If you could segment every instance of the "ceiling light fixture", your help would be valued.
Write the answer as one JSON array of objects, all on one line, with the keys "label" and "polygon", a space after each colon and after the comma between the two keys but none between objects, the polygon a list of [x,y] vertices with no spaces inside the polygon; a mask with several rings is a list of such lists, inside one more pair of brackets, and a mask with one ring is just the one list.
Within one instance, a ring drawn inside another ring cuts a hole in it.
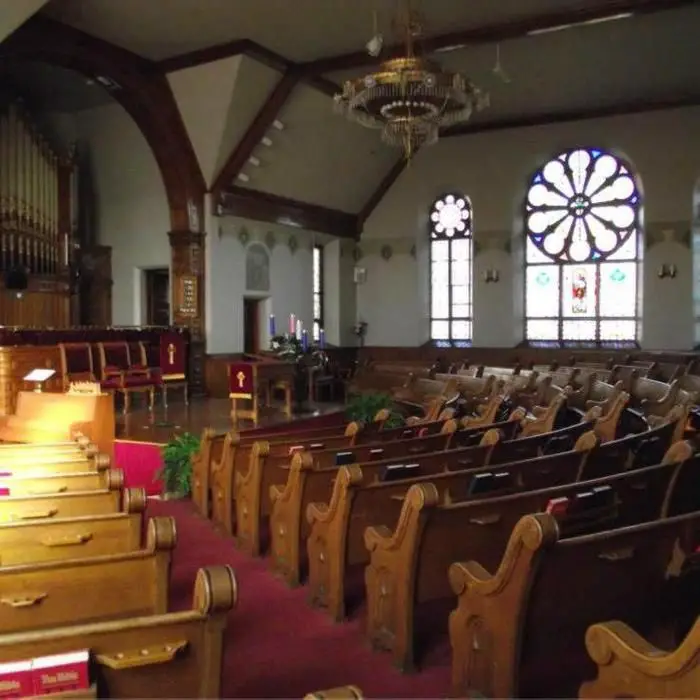
[{"label": "ceiling light fixture", "polygon": [[261,162],[258,158],[254,156],[249,156],[248,161],[249,163],[254,166],[259,167]]},{"label": "ceiling light fixture", "polygon": [[248,182],[251,178],[245,173],[242,172],[237,175],[237,178],[243,182]]},{"label": "ceiling light fixture", "polygon": [[284,130],[285,126],[280,120],[276,119],[275,119],[272,124],[272,125],[276,130],[280,131]]},{"label": "ceiling light fixture", "polygon": [[263,136],[261,140],[262,144],[267,147],[271,147],[273,144],[272,140],[268,137],[267,136]]},{"label": "ceiling light fixture", "polygon": [[415,44],[423,34],[423,27],[419,17],[410,10],[410,0],[405,0],[404,10],[398,24],[405,38],[405,55],[384,61],[374,72],[361,78],[345,82],[342,93],[335,96],[335,109],[350,120],[369,128],[381,129],[383,141],[392,146],[402,148],[407,159],[411,158],[418,148],[438,142],[440,128],[468,121],[473,113],[488,106],[488,96],[462,75],[444,70],[440,64],[415,55]]}]

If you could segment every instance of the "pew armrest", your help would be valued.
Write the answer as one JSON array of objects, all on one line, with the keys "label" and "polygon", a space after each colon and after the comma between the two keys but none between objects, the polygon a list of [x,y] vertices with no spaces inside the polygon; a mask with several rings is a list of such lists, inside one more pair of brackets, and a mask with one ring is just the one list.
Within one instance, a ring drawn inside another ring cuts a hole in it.
[{"label": "pew armrest", "polygon": [[651,671],[651,667],[660,666],[659,661],[663,658],[668,658],[674,654],[660,650],[620,620],[592,625],[587,631],[585,641],[588,652],[594,662],[600,666],[608,665],[616,658],[624,663],[633,665],[640,670],[642,666],[650,667],[646,672],[650,675],[657,675]]}]

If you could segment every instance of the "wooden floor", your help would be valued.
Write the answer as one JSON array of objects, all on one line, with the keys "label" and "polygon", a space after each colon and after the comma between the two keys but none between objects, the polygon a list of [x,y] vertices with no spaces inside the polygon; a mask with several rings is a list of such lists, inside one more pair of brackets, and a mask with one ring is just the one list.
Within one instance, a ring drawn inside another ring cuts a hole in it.
[{"label": "wooden floor", "polygon": [[[187,407],[181,399],[173,397],[165,409],[158,400],[152,413],[140,404],[134,406],[126,416],[117,408],[116,435],[118,439],[163,443],[168,441],[174,433],[188,432],[199,435],[205,427],[211,427],[218,431],[232,430],[233,426],[230,416],[231,404],[230,399],[194,398]],[[335,403],[323,403],[305,407],[304,412],[295,414],[294,419],[306,418],[340,409],[343,405]],[[272,410],[264,415],[261,425],[270,425],[286,421],[285,417],[280,410]],[[240,421],[237,429],[242,429],[254,427],[251,421]]]}]

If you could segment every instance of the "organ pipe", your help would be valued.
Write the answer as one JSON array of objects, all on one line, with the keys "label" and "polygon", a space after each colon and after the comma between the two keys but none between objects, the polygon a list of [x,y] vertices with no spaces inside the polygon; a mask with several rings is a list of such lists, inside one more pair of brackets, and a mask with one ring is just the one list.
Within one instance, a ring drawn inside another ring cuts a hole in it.
[{"label": "organ pipe", "polygon": [[73,157],[62,157],[49,143],[36,127],[21,102],[0,102],[0,270],[6,270],[15,266],[25,267],[31,274],[50,275],[65,274],[63,248],[65,238],[73,239],[74,185],[75,167]]}]

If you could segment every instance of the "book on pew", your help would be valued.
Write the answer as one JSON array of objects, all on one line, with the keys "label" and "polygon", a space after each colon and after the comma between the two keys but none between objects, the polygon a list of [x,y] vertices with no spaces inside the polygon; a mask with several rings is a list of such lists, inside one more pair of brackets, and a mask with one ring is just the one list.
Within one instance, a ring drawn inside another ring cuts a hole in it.
[{"label": "book on pew", "polygon": [[369,454],[370,460],[379,460],[383,458],[384,452],[384,448],[371,448]]},{"label": "book on pew", "polygon": [[558,498],[550,499],[546,505],[545,512],[556,517],[566,515],[570,502],[568,497],[560,497]]},{"label": "book on pew", "polygon": [[498,490],[509,487],[512,482],[511,473],[507,471],[501,471],[497,472],[485,472],[478,474],[471,480],[468,490],[468,496],[473,496]]},{"label": "book on pew", "polygon": [[407,479],[414,477],[420,468],[420,465],[416,463],[406,464],[388,465],[384,470],[381,480],[385,482]]},{"label": "book on pew", "polygon": [[88,669],[89,653],[87,649],[68,653],[36,658],[31,662],[33,695],[38,696],[62,692],[87,690],[89,686],[89,674]]},{"label": "book on pew", "polygon": [[324,443],[312,443],[308,446],[310,450],[321,450],[325,447]]},{"label": "book on pew", "polygon": [[32,662],[28,660],[0,664],[0,698],[24,698],[32,696],[34,692],[32,666]]},{"label": "book on pew", "polygon": [[305,449],[303,445],[297,445],[295,446],[290,446],[289,449],[288,453],[290,457],[297,453],[297,452],[301,452]]},{"label": "book on pew", "polygon": [[353,463],[355,456],[353,452],[349,451],[345,451],[336,453],[335,460],[335,466],[339,466],[337,467],[348,465]]}]

